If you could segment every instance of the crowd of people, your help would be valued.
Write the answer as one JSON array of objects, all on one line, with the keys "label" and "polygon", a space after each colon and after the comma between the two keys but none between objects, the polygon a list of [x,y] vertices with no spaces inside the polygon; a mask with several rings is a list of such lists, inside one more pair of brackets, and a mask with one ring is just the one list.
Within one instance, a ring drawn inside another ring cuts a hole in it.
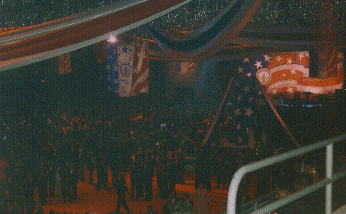
[{"label": "crowd of people", "polygon": [[[131,200],[144,200],[149,201],[156,197],[168,199],[175,190],[175,185],[184,183],[184,161],[186,156],[194,157],[196,161],[196,188],[198,183],[204,183],[208,191],[212,188],[210,178],[213,172],[217,173],[221,184],[226,187],[231,175],[228,171],[231,156],[225,152],[219,152],[216,147],[208,146],[204,148],[198,147],[195,141],[199,139],[195,135],[206,132],[211,117],[211,113],[201,112],[192,113],[187,122],[190,126],[188,130],[186,124],[178,120],[185,117],[182,112],[175,120],[169,116],[173,110],[147,113],[129,112],[126,117],[110,113],[108,115],[85,113],[80,114],[68,112],[58,111],[53,115],[34,111],[31,115],[21,113],[7,112],[2,115],[1,122],[2,145],[1,158],[5,165],[1,182],[1,211],[34,213],[38,206],[46,206],[48,197],[58,197],[62,203],[68,203],[78,200],[77,182],[84,181],[94,186],[96,190],[116,188],[122,173],[127,171],[130,175],[130,182],[129,191]],[[156,175],[159,195],[153,196],[153,175]],[[215,161],[218,170],[211,167],[210,161]],[[34,193],[37,188],[39,202],[35,201]],[[123,205],[126,210],[126,203],[119,201],[119,206]],[[110,170],[111,178],[107,177]],[[195,133],[188,135],[189,131]]]},{"label": "crowd of people", "polygon": [[[2,114],[0,140],[1,146],[0,157],[5,166],[1,177],[0,200],[0,210],[11,211],[22,213],[34,213],[38,206],[46,206],[48,197],[55,197],[60,198],[61,203],[68,203],[78,200],[78,182],[83,181],[93,185],[96,190],[105,189],[120,188],[118,197],[122,198],[128,192],[132,201],[140,200],[150,201],[156,197],[169,200],[175,192],[176,185],[185,183],[183,174],[186,157],[193,157],[195,164],[194,170],[195,174],[196,195],[206,193],[199,190],[201,184],[208,193],[211,189],[211,176],[215,174],[217,181],[217,188],[223,188],[227,189],[234,172],[243,165],[256,158],[260,151],[249,148],[239,151],[221,147],[219,136],[223,136],[230,128],[230,119],[226,108],[215,128],[216,134],[212,135],[207,145],[200,147],[200,143],[212,121],[215,109],[202,110],[187,106],[184,110],[173,107],[169,109],[144,111],[140,112],[132,109],[125,112],[116,112],[88,111],[74,112],[57,110],[53,113],[34,111],[29,114],[21,112],[17,113],[9,111]],[[129,173],[130,177],[130,185],[125,187],[121,181],[124,172]],[[157,196],[153,195],[153,176],[156,176],[159,192]],[[123,206],[126,211],[130,212],[125,200],[118,200],[117,209]],[[34,192],[37,187],[39,201],[35,201]],[[207,202],[207,197],[201,196]],[[258,195],[263,194],[258,190]]]}]

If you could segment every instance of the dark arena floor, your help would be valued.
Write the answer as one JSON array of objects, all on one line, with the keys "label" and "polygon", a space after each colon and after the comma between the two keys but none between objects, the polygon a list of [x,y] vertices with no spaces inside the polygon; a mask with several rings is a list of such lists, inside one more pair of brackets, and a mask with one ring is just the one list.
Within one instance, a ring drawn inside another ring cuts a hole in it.
[{"label": "dark arena floor", "polygon": [[[47,205],[42,206],[45,214],[52,210],[56,212],[66,212],[69,214],[83,214],[86,212],[100,214],[115,213],[117,200],[116,190],[112,188],[109,190],[101,189],[96,191],[95,186],[88,184],[88,180],[78,182],[78,200],[70,203],[62,203],[62,199],[58,196],[54,197],[49,197],[47,201]],[[130,201],[130,195],[126,195],[127,203],[130,209],[134,214],[139,213],[145,213],[149,204],[154,207],[154,211],[158,214],[163,213],[163,206],[167,201],[164,199],[158,198],[158,189],[155,176],[153,179],[153,200],[145,201],[143,197],[136,201]],[[226,202],[228,190],[224,188],[216,188],[216,181],[215,177],[212,177],[212,189],[209,193],[210,200],[208,211],[208,213],[213,214],[221,213],[226,211]],[[195,190],[194,173],[190,172],[185,172],[185,184],[176,184],[176,196],[181,197],[186,192],[190,193],[192,199]],[[130,190],[130,180],[129,173],[125,172],[127,184]],[[36,189],[35,199],[37,207],[41,206],[39,202],[38,195]],[[96,174],[94,171],[94,182],[96,182]],[[122,214],[127,212],[121,207]],[[109,180],[111,180],[111,176],[109,173]],[[108,184],[111,188],[111,183]]]}]

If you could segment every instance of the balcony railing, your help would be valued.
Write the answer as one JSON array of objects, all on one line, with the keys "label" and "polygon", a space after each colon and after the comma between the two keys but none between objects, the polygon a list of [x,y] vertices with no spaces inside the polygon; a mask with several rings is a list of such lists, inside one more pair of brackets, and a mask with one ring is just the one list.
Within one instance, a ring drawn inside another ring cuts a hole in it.
[{"label": "balcony railing", "polygon": [[326,188],[325,195],[326,198],[325,211],[326,214],[332,214],[332,183],[342,178],[346,177],[346,170],[333,174],[333,148],[334,144],[340,143],[346,141],[346,134],[344,135],[338,136],[330,139],[321,141],[317,143],[308,146],[293,150],[283,154],[269,158],[250,164],[246,165],[242,167],[234,174],[229,190],[227,202],[227,214],[236,214],[236,204],[238,188],[243,178],[246,174],[280,162],[300,156],[301,156],[307,153],[312,152],[325,147],[326,149],[326,175],[324,179],[300,191],[294,193],[286,197],[281,199],[262,207],[255,207],[253,213],[263,214],[264,213],[269,213],[294,201],[320,189],[324,187]]}]

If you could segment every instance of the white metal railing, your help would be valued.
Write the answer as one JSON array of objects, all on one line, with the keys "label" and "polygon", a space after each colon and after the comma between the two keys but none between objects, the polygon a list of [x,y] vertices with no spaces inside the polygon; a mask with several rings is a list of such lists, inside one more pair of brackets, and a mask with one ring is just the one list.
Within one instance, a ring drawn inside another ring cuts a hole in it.
[{"label": "white metal railing", "polygon": [[227,203],[227,214],[236,214],[236,200],[238,188],[244,175],[257,170],[280,162],[289,159],[320,149],[326,147],[326,178],[321,181],[310,186],[304,189],[272,203],[268,205],[256,210],[252,212],[252,214],[257,213],[259,214],[268,213],[277,209],[317,190],[325,186],[326,188],[326,199],[325,214],[332,214],[332,184],[333,182],[346,176],[346,170],[335,174],[333,174],[333,144],[341,142],[346,139],[346,134],[344,135],[338,136],[330,139],[324,140],[314,144],[290,151],[286,153],[243,166],[235,173],[231,182],[229,189]]}]

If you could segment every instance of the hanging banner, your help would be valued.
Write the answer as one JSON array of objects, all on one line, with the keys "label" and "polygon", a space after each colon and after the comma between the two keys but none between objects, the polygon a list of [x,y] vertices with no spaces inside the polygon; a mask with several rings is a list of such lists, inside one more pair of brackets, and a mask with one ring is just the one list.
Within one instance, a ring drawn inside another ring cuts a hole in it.
[{"label": "hanging banner", "polygon": [[141,40],[135,42],[135,54],[133,58],[133,63],[132,68],[133,66],[132,83],[132,96],[134,96],[138,94],[139,93],[149,93],[149,53],[148,42],[146,41],[141,41]]},{"label": "hanging banner", "polygon": [[119,84],[119,90],[118,92],[120,97],[127,97],[131,96],[132,92],[132,67],[134,55],[135,47],[133,44],[122,44],[118,45],[118,64]]}]

